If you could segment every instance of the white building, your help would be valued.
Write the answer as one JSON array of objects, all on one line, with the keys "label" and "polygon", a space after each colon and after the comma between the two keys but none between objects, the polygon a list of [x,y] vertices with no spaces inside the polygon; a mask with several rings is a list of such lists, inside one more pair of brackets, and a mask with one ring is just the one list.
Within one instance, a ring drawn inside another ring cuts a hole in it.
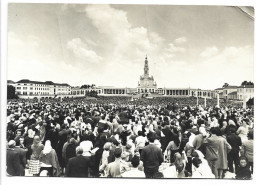
[{"label": "white building", "polygon": [[247,102],[250,98],[253,98],[254,96],[254,85],[245,85],[243,86],[239,86],[237,91],[237,95],[239,100],[243,100],[243,96],[245,96]]},{"label": "white building", "polygon": [[50,81],[42,82],[36,81],[32,81],[25,79],[17,82],[16,83],[16,94],[21,98],[32,98],[40,96],[50,97],[54,97],[58,95],[69,95],[71,92],[71,87],[67,84],[62,84],[54,83]]},{"label": "white building", "polygon": [[237,92],[238,88],[238,86],[233,86],[229,85],[231,86],[227,86],[223,88],[223,98],[227,100],[229,96],[228,96],[230,93]]}]

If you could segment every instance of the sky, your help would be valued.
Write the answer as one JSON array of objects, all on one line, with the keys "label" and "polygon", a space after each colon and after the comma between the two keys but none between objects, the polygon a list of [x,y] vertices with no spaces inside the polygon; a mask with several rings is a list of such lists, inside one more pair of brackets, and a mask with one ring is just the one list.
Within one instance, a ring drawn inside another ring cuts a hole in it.
[{"label": "sky", "polygon": [[234,7],[216,6],[193,6],[155,5],[106,5],[84,4],[8,4],[8,46],[7,79],[15,81],[26,79],[37,81],[52,81],[58,83],[67,83],[72,86],[79,86],[85,84],[95,84],[99,86],[137,87],[139,79],[143,73],[144,61],[147,54],[150,71],[159,87],[215,89],[221,87],[225,83],[232,85],[240,85],[243,80],[254,81],[254,21]]}]

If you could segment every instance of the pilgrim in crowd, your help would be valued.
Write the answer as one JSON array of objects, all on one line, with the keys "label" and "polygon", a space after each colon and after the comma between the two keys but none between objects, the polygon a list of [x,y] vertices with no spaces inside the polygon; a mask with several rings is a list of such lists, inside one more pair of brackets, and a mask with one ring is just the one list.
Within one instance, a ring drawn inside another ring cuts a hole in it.
[{"label": "pilgrim in crowd", "polygon": [[8,100],[7,107],[7,131],[6,172],[8,176],[39,176],[62,177],[129,178],[224,178],[251,179],[253,175],[253,159],[254,109],[249,107],[245,109],[238,105],[227,102],[217,106],[215,100],[208,100],[206,108],[196,104],[196,99],[188,98],[180,98],[160,97],[152,99],[144,98],[132,101],[129,97],[100,97],[99,99],[91,100],[82,98],[46,99],[40,101],[34,100]]}]

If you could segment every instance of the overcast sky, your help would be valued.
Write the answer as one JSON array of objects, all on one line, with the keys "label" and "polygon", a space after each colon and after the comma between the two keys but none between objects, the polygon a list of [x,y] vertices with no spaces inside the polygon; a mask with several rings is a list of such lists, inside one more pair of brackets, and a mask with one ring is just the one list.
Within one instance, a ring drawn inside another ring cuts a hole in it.
[{"label": "overcast sky", "polygon": [[144,60],[147,53],[150,69],[150,74],[153,75],[159,87],[216,89],[226,82],[232,85],[240,85],[243,80],[254,81],[254,21],[234,7],[213,6],[131,5],[109,5],[41,4],[9,4],[8,13],[8,46],[7,79],[17,81],[21,79],[44,81],[50,80],[59,83],[67,83],[73,86],[87,84],[91,84],[124,87],[137,87],[139,78],[143,74]]}]

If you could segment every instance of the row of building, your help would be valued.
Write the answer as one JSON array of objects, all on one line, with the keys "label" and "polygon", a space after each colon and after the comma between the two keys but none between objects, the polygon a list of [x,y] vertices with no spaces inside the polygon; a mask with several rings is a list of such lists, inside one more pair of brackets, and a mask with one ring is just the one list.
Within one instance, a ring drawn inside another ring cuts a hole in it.
[{"label": "row of building", "polygon": [[109,86],[90,86],[87,88],[73,87],[66,83],[55,83],[51,81],[42,82],[25,79],[15,82],[8,80],[7,84],[15,87],[16,94],[21,98],[28,98],[43,97],[47,98],[54,97],[83,97],[87,95],[90,91],[96,91],[99,96],[130,96],[140,94],[144,94],[148,96],[168,96],[183,97],[187,97],[194,96],[192,97],[211,98],[217,98],[218,94],[220,99],[243,100],[244,98],[247,100],[254,97],[254,85],[236,86],[227,86],[213,90],[205,90],[190,88],[157,88],[157,84],[152,76],[149,75],[149,69],[147,57],[145,59],[144,74],[140,76],[137,88],[120,88]]},{"label": "row of building", "polygon": [[120,88],[109,86],[103,86],[91,87],[87,88],[73,87],[67,84],[54,83],[50,81],[43,82],[26,80],[22,80],[15,82],[8,80],[8,85],[11,85],[15,87],[16,94],[21,98],[48,97],[58,97],[56,96],[65,97],[81,97],[86,96],[87,93],[91,91],[96,91],[99,96],[129,96],[139,94],[144,94],[162,96],[188,97],[192,96],[196,97],[207,98],[217,98],[218,94],[220,99],[235,100],[243,100],[244,95],[247,100],[254,97],[254,85],[236,86],[229,86],[212,90],[206,90],[187,88],[157,88],[153,90],[140,90],[137,88]]},{"label": "row of building", "polygon": [[218,88],[214,90],[215,94],[219,94],[219,96],[221,99],[234,100],[243,100],[244,96],[246,100],[247,100],[254,97],[254,85],[247,85],[235,86],[231,85],[233,86],[228,86],[220,88]]}]

